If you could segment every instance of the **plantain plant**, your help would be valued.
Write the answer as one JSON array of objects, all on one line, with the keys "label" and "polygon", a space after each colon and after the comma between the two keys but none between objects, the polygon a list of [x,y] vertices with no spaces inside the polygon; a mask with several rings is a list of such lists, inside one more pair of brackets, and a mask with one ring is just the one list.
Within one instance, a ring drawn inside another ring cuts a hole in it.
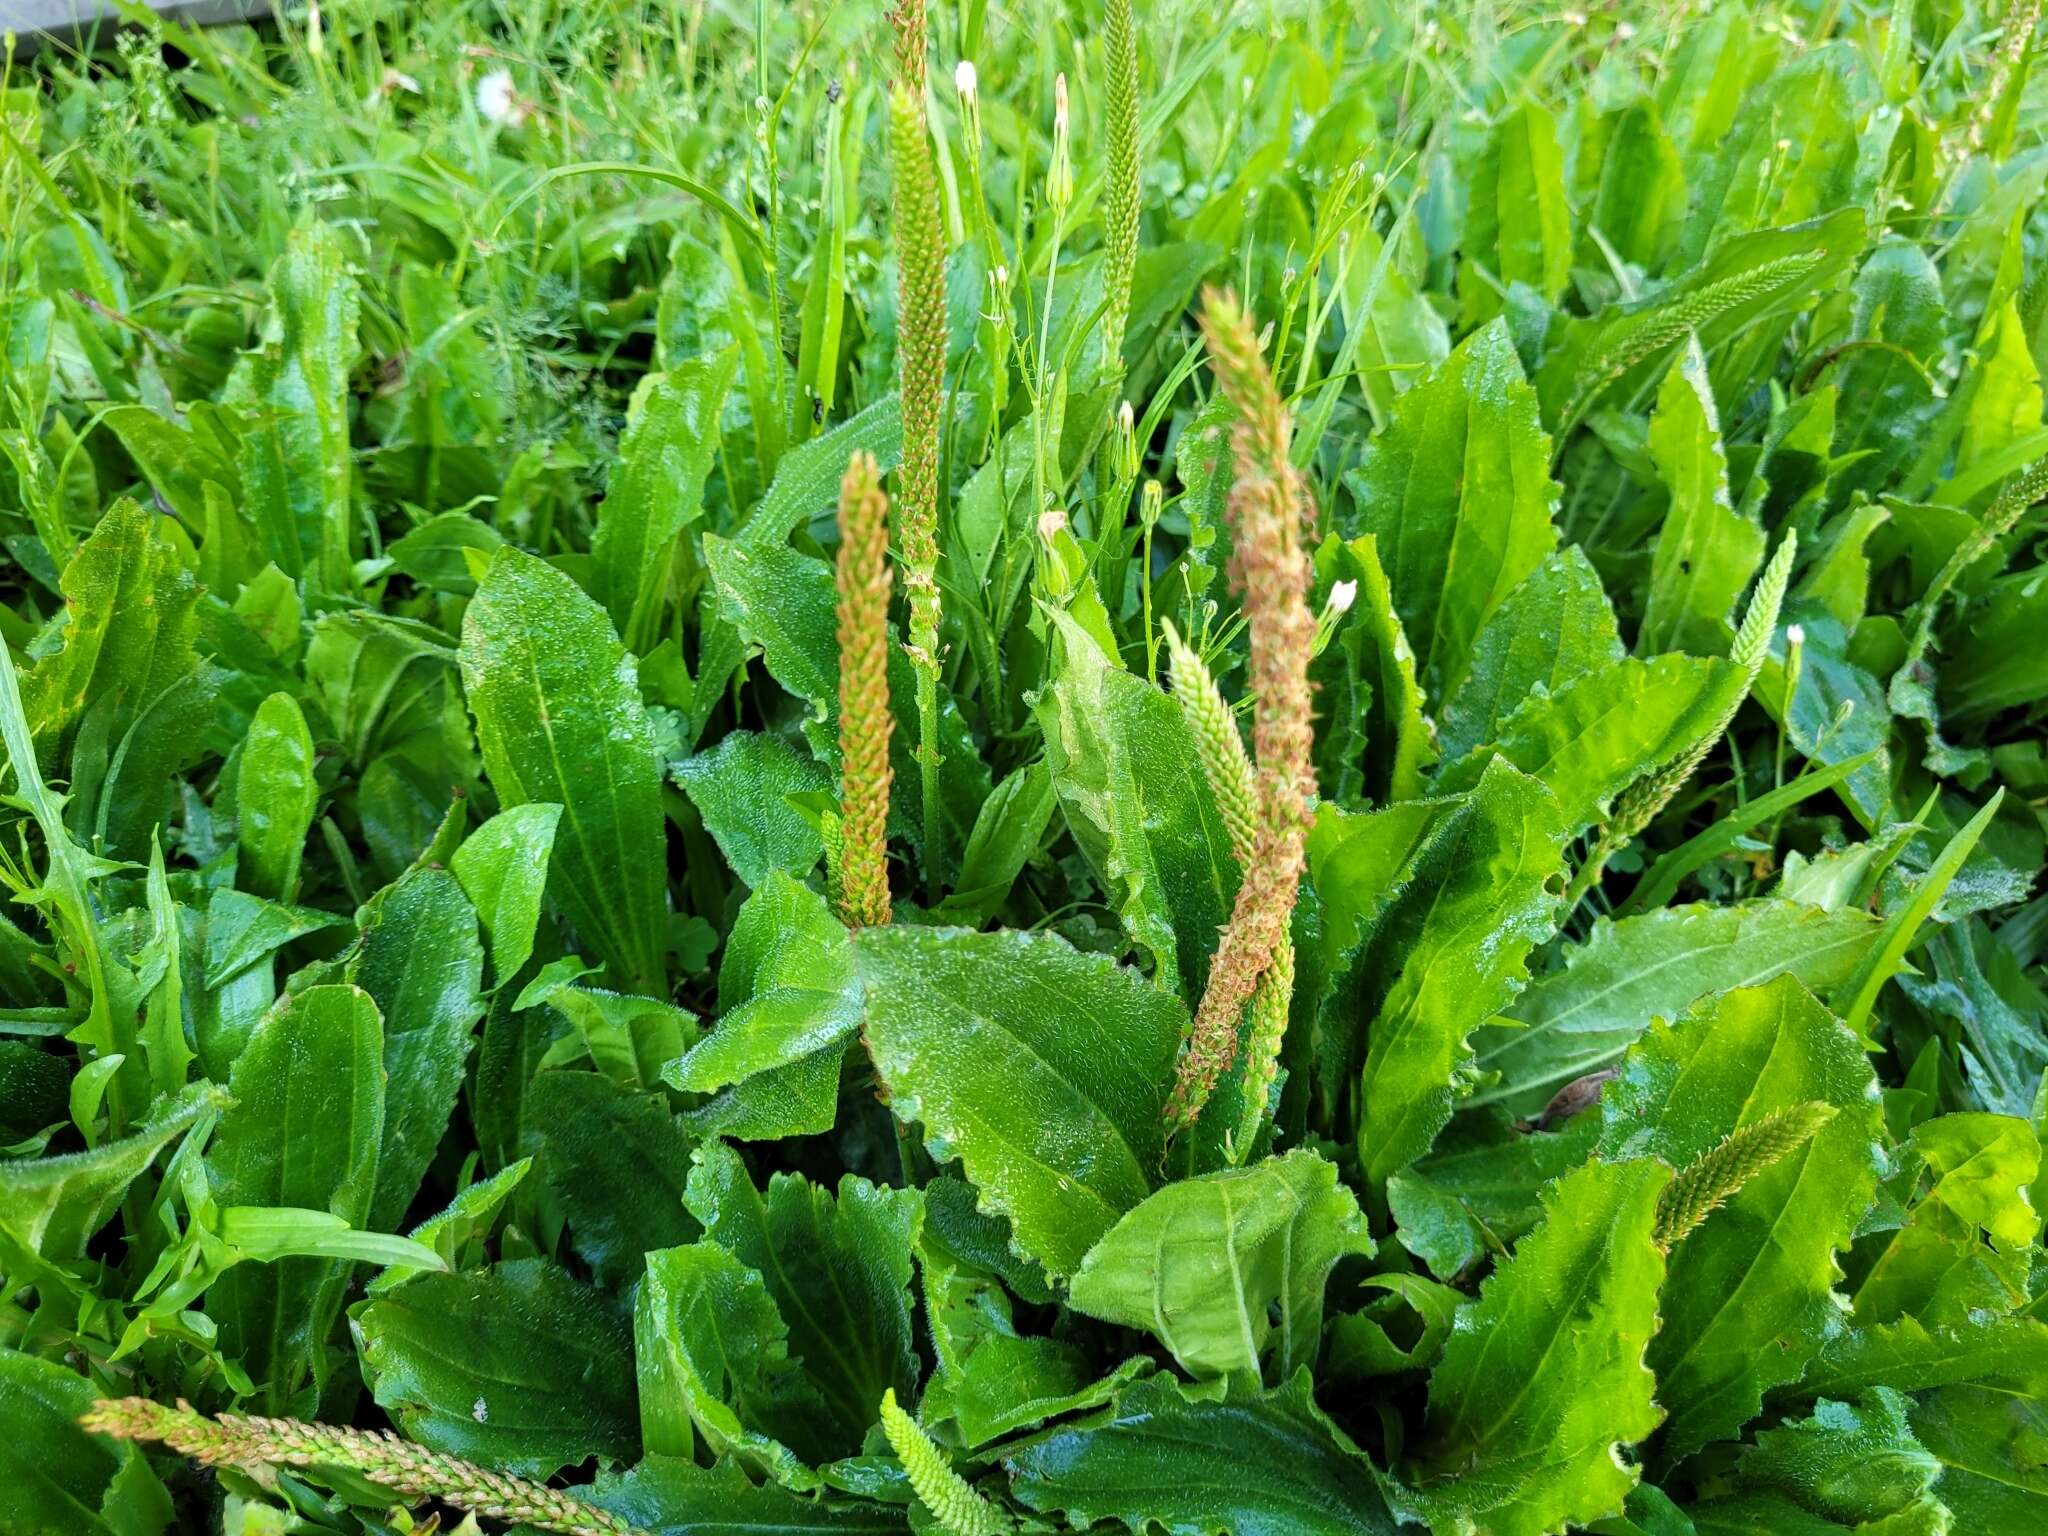
[{"label": "plantain plant", "polygon": [[1959,1536],[2048,1530],[2043,1141],[2048,1135],[2048,540],[2048,115],[2039,0],[1719,0],[1712,6],[1077,3],[322,3],[210,29],[141,11],[0,52],[0,1536],[429,1532],[1255,1532],[1267,1536]]}]

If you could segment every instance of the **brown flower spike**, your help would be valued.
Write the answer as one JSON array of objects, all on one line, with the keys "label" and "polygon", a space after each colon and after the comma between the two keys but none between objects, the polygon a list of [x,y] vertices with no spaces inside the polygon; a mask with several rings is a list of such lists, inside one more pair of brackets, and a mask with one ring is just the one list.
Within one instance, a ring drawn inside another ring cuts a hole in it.
[{"label": "brown flower spike", "polygon": [[1201,327],[1217,382],[1238,413],[1232,439],[1236,478],[1227,507],[1234,543],[1229,579],[1241,598],[1249,634],[1257,820],[1251,857],[1217,951],[1167,1108],[1168,1117],[1183,1126],[1194,1120],[1236,1052],[1241,1013],[1286,937],[1302,871],[1313,787],[1309,670],[1316,625],[1307,602],[1311,574],[1301,535],[1304,489],[1289,460],[1291,422],[1263,359],[1252,321],[1234,296],[1210,288],[1205,294]]},{"label": "brown flower spike", "polygon": [[887,678],[887,616],[891,585],[887,548],[888,502],[875,458],[862,451],[853,455],[841,484],[838,509],[840,542],[837,559],[837,635],[840,659],[841,837],[838,898],[841,919],[853,927],[888,925],[891,919],[891,900],[886,863],[886,828],[891,786],[889,747],[893,727]]}]

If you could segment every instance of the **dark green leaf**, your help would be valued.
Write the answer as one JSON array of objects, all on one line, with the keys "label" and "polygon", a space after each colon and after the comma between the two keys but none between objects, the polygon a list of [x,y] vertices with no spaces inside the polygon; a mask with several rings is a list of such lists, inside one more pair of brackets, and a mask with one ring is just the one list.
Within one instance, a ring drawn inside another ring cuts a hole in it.
[{"label": "dark green leaf", "polygon": [[[1004,1458],[1017,1496],[1034,1511],[1060,1513],[1076,1529],[1115,1519],[1134,1531],[1158,1530],[1182,1536],[1390,1536],[1395,1527],[1366,1460],[1315,1405],[1305,1371],[1280,1388],[1261,1392],[1240,1383],[1184,1387],[1169,1376],[1157,1376],[1129,1388],[1113,1413],[1100,1422],[1054,1431]],[[1228,1457],[1212,1454],[1217,1445],[1232,1448]]]},{"label": "dark green leaf", "polygon": [[[223,1206],[286,1206],[328,1211],[357,1229],[367,1226],[373,1208],[386,1110],[383,1023],[371,995],[355,986],[327,985],[287,996],[259,1022],[235,1064],[228,1086],[236,1102],[224,1114],[207,1158],[215,1199]],[[348,1264],[309,1256],[230,1268],[206,1293],[206,1309],[219,1326],[220,1345],[264,1388],[263,1403],[272,1411],[288,1410],[309,1375],[317,1385],[326,1381],[325,1347],[342,1302]]]},{"label": "dark green leaf", "polygon": [[1164,1107],[1187,1014],[1174,997],[1100,957],[1083,955],[1049,934],[894,928],[864,930],[854,944],[866,992],[865,1039],[897,1116],[924,1127],[927,1146],[942,1163],[958,1157],[989,1208],[1010,1218],[1018,1247],[1057,1275],[1070,1275],[1096,1240],[1150,1192],[1164,1153]]},{"label": "dark green leaf", "polygon": [[461,670],[490,778],[504,804],[553,803],[564,807],[549,866],[549,891],[574,926],[625,986],[638,992],[664,992],[666,908],[665,843],[655,742],[640,701],[634,670],[603,614],[568,578],[532,557],[507,550],[496,556],[464,619]]},{"label": "dark green leaf", "polygon": [[1299,1148],[1283,1156],[1170,1184],[1129,1211],[1090,1249],[1072,1280],[1071,1305],[1090,1315],[1154,1333],[1185,1369],[1199,1376],[1258,1370],[1270,1343],[1275,1349],[1272,1374],[1281,1381],[1313,1363],[1320,1343],[1324,1289],[1332,1268],[1346,1255],[1373,1251],[1355,1196],[1338,1184],[1334,1164]]},{"label": "dark green leaf", "polygon": [[544,1477],[594,1455],[617,1460],[632,1460],[640,1449],[633,1395],[633,1346],[630,1328],[611,1302],[542,1260],[518,1260],[469,1274],[427,1274],[359,1306],[352,1314],[366,1376],[377,1400],[411,1437],[432,1448],[524,1475]]}]

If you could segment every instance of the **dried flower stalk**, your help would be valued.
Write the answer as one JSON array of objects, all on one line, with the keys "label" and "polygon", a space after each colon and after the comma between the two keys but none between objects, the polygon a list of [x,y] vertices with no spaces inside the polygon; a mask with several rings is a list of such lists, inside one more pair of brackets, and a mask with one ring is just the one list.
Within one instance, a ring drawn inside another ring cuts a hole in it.
[{"label": "dried flower stalk", "polygon": [[1310,570],[1301,535],[1303,488],[1290,460],[1291,422],[1262,357],[1251,319],[1233,296],[1211,289],[1205,294],[1202,328],[1218,383],[1238,413],[1232,439],[1236,478],[1227,506],[1234,543],[1229,575],[1233,589],[1241,594],[1249,636],[1257,810],[1255,835],[1229,923],[1224,929],[1168,1106],[1168,1117],[1183,1125],[1193,1121],[1236,1054],[1240,1014],[1285,940],[1300,880],[1314,788],[1308,671],[1315,638],[1315,621],[1307,604]]}]

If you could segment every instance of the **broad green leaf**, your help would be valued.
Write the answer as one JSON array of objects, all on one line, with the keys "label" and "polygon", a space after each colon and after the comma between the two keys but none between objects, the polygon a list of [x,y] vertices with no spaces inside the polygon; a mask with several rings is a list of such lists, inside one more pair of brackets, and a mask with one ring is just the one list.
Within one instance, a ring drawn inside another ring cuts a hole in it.
[{"label": "broad green leaf", "polygon": [[241,357],[222,399],[244,413],[236,461],[247,511],[257,526],[264,554],[289,576],[308,576],[317,589],[338,593],[353,590],[358,541],[349,428],[349,373],[357,352],[358,285],[347,269],[342,234],[328,222],[313,220],[295,230],[269,273],[270,309],[259,348]]},{"label": "broad green leaf", "polygon": [[501,987],[517,976],[532,953],[554,844],[564,808],[548,802],[531,802],[504,809],[470,833],[456,850],[448,864],[488,935],[494,984]]},{"label": "broad green leaf", "polygon": [[[1850,185],[1857,164],[1856,115],[1850,104],[1850,65],[1845,48],[1820,48],[1777,71],[1759,72],[1711,159],[1692,180],[1692,206],[1701,213],[1688,221],[1681,244],[1682,259],[1695,261],[1716,237],[1809,219],[1825,210],[1848,208],[1857,202]],[[1781,148],[1787,126],[1803,130]]]},{"label": "broad green leaf", "polygon": [[1702,1003],[1675,1024],[1652,1023],[1602,1095],[1604,1157],[1656,1156],[1682,1169],[1733,1132],[1779,1110],[1819,1100],[1839,1111],[1804,1145],[1758,1173],[1673,1249],[1662,1297],[1663,1327],[1648,1355],[1659,1379],[1659,1400],[1671,1415],[1664,1439],[1671,1455],[1684,1456],[1709,1441],[1733,1435],[1760,1410],[1764,1393],[1795,1379],[1844,1320],[1835,1291],[1838,1253],[1847,1248],[1874,1189],[1880,1161],[1876,1081],[1857,1037],[1789,974],[1764,985],[1733,990]]},{"label": "broad green leaf", "polygon": [[1497,736],[1439,772],[1438,790],[1457,791],[1472,787],[1496,756],[1545,784],[1559,800],[1567,832],[1579,832],[1604,816],[1611,798],[1640,775],[1686,751],[1704,727],[1702,716],[1735,674],[1728,663],[1670,653],[1647,660],[1623,658],[1577,676],[1552,696],[1532,696],[1506,722]]},{"label": "broad green leaf", "polygon": [[1444,758],[1454,761],[1480,744],[1500,738],[1508,720],[1532,698],[1553,695],[1577,678],[1621,660],[1623,653],[1612,608],[1591,564],[1575,545],[1550,555],[1503,599],[1476,634],[1470,671],[1445,705],[1441,742]]},{"label": "broad green leaf", "polygon": [[1490,767],[1418,864],[1414,884],[1390,908],[1355,965],[1370,1022],[1360,1090],[1359,1155],[1368,1177],[1377,1184],[1426,1153],[1468,1084],[1472,1054],[1466,1039],[1478,1024],[1507,1004],[1526,979],[1525,956],[1554,929],[1558,902],[1552,885],[1561,868],[1563,832],[1556,801],[1542,785],[1502,763]]},{"label": "broad green leaf", "polygon": [[1131,942],[1149,958],[1156,984],[1194,1001],[1201,995],[1217,931],[1229,918],[1240,874],[1185,716],[1168,695],[1114,664],[1069,616],[1054,612],[1055,652],[1051,684],[1039,694],[1038,713],[1053,783],[1071,832],[1109,893]]},{"label": "broad green leaf", "polygon": [[1730,614],[1764,558],[1764,530],[1744,518],[1731,503],[1720,427],[1703,354],[1695,342],[1682,350],[1665,377],[1649,429],[1649,447],[1671,500],[1655,545],[1637,648],[1646,653],[1678,649],[1706,655],[1724,655],[1731,638]]},{"label": "broad green leaf", "polygon": [[[1151,1370],[1153,1362],[1143,1355],[1125,1358],[1110,1375],[1097,1379],[1087,1352],[1063,1339],[996,1332],[982,1340],[967,1356],[951,1386],[951,1410],[966,1445],[978,1447],[1061,1417],[1105,1406],[1114,1401],[1129,1382]],[[935,1406],[934,1384],[928,1384],[920,1411],[928,1412]]]},{"label": "broad green leaf", "polygon": [[89,1380],[57,1362],[0,1347],[0,1528],[24,1536],[159,1536],[174,1516],[170,1502],[147,1461],[133,1443],[86,1433],[77,1421],[101,1395]]},{"label": "broad green leaf", "polygon": [[[1414,1273],[1394,1272],[1365,1277],[1361,1283],[1369,1290],[1381,1292],[1358,1311],[1337,1316],[1331,1323],[1326,1378],[1334,1382],[1356,1382],[1426,1370],[1439,1358],[1456,1313],[1466,1298],[1460,1291]],[[1406,1323],[1404,1311],[1420,1321],[1419,1329]]]},{"label": "broad green leaf", "polygon": [[940,906],[942,916],[967,926],[980,926],[1008,896],[1025,865],[1039,849],[1057,802],[1048,762],[1041,758],[1011,772],[984,802],[962,854],[956,889]]},{"label": "broad green leaf", "polygon": [[640,1451],[633,1390],[633,1347],[630,1326],[611,1300],[542,1260],[524,1258],[466,1274],[428,1274],[357,1306],[351,1313],[365,1375],[376,1401],[411,1438],[431,1448],[525,1476],[545,1477],[592,1456],[631,1461]]},{"label": "broad green leaf", "polygon": [[318,800],[312,741],[301,710],[291,695],[280,692],[269,695],[257,711],[242,745],[236,777],[237,881],[244,891],[287,904],[297,899],[304,844],[314,818]]},{"label": "broad green leaf", "polygon": [[775,870],[801,881],[814,867],[824,852],[823,837],[814,822],[790,803],[790,797],[829,790],[833,779],[826,768],[778,735],[736,730],[722,739],[716,749],[673,764],[671,772],[687,793],[732,870],[750,889],[760,887]]},{"label": "broad green leaf", "polygon": [[[221,1206],[285,1206],[327,1211],[359,1229],[368,1226],[375,1194],[386,1101],[383,1021],[370,994],[352,985],[325,985],[287,996],[259,1022],[234,1066],[228,1087],[235,1101],[224,1113],[206,1159],[215,1198]],[[348,1264],[323,1258],[292,1258],[273,1264],[243,1264],[227,1271],[206,1293],[205,1309],[218,1325],[222,1352],[239,1358],[271,1411],[290,1411],[308,1379],[321,1386],[327,1378],[325,1348],[343,1300]]]},{"label": "broad green leaf", "polygon": [[1486,147],[1473,166],[1462,246],[1465,259],[1458,280],[1464,326],[1473,328],[1501,312],[1503,292],[1512,284],[1524,284],[1546,300],[1557,300],[1568,280],[1573,242],[1569,204],[1555,120],[1543,105],[1531,99],[1511,109],[1494,125]]},{"label": "broad green leaf", "polygon": [[199,528],[206,520],[205,484],[210,481],[224,491],[238,488],[234,466],[218,454],[205,434],[178,424],[142,405],[113,405],[101,417],[162,500],[188,527]]},{"label": "broad green leaf", "polygon": [[1938,671],[1941,718],[1959,725],[1979,721],[2004,710],[2033,705],[2048,697],[2048,656],[2033,641],[2048,623],[2048,585],[2041,567],[2037,566],[1998,578],[1972,607]]},{"label": "broad green leaf", "polygon": [[528,1090],[527,1109],[538,1131],[540,1172],[559,1199],[575,1252],[608,1284],[624,1287],[641,1272],[643,1254],[694,1239],[697,1226],[683,1206],[691,1143],[663,1094],[632,1091],[595,1072],[552,1070],[539,1073]]},{"label": "broad green leaf", "polygon": [[21,680],[21,694],[40,760],[49,765],[69,764],[67,822],[80,841],[112,853],[139,854],[169,809],[174,777],[196,758],[212,710],[213,684],[199,667],[194,610],[200,592],[181,550],[153,511],[125,498],[114,503],[66,565],[62,576],[65,622],[54,631],[54,645]]},{"label": "broad green leaf", "polygon": [[0,1232],[27,1252],[59,1265],[82,1257],[86,1243],[111,1218],[125,1191],[153,1162],[160,1150],[207,1114],[225,1107],[228,1095],[215,1085],[195,1082],[174,1099],[159,1101],[153,1114],[130,1135],[83,1151],[0,1163]]},{"label": "broad green leaf", "polygon": [[[1031,1510],[1062,1515],[1073,1530],[1115,1519],[1133,1531],[1161,1530],[1172,1536],[1209,1536],[1221,1530],[1248,1536],[1391,1536],[1396,1526],[1364,1457],[1316,1406],[1306,1371],[1276,1390],[1258,1391],[1241,1379],[1188,1387],[1163,1374],[1130,1387],[1111,1416],[1041,1435],[1003,1458],[1017,1497]],[[1207,1453],[1216,1446],[1230,1447],[1228,1456]]]},{"label": "broad green leaf", "polygon": [[659,1425],[670,1455],[688,1448],[687,1427],[670,1421],[679,1406],[713,1453],[752,1467],[788,1488],[811,1489],[819,1483],[808,1467],[831,1457],[828,1410],[817,1388],[789,1352],[787,1327],[761,1274],[716,1243],[701,1242],[647,1254],[647,1270],[635,1297],[635,1355],[644,1434],[652,1438]]},{"label": "broad green leaf", "polygon": [[1822,1399],[1810,1416],[1758,1433],[1755,1445],[1738,1464],[1737,1479],[1742,1487],[1783,1493],[1811,1512],[1845,1523],[1880,1519],[1910,1505],[1929,1492],[1942,1470],[1939,1461],[1917,1441],[1908,1425],[1909,1400],[1896,1391],[1877,1387],[1854,1403]]},{"label": "broad green leaf", "polygon": [[1428,1157],[1390,1177],[1386,1195],[1403,1245],[1442,1280],[1450,1281],[1532,1228],[1540,1217],[1539,1193],[1550,1182],[1588,1159],[1598,1135],[1598,1118],[1583,1114],[1569,1120],[1562,1131],[1521,1133],[1492,1126],[1475,1116],[1470,1129],[1455,1121],[1448,1140]]},{"label": "broad green leaf", "polygon": [[942,1163],[959,1158],[987,1208],[1009,1217],[1018,1248],[1057,1275],[1071,1274],[1097,1239],[1150,1193],[1164,1154],[1164,1106],[1188,1015],[1174,997],[1102,957],[1081,954],[1051,934],[893,928],[864,930],[855,937],[856,962],[866,989],[864,1036],[896,1116],[922,1125],[931,1154]]},{"label": "broad green leaf", "polygon": [[1943,1387],[1917,1400],[1911,1412],[1911,1428],[1919,1440],[1942,1465],[1936,1493],[1953,1514],[1955,1532],[2020,1532],[2038,1529],[2048,1517],[2048,1470],[2040,1453],[2044,1435],[2048,1435],[2048,1406],[2038,1394],[2019,1394],[1973,1386]]},{"label": "broad green leaf", "polygon": [[547,802],[564,807],[549,864],[549,891],[574,928],[630,991],[665,992],[666,866],[658,752],[639,697],[634,668],[602,612],[567,577],[533,557],[507,549],[495,557],[464,618],[460,664],[489,779],[505,806]]},{"label": "broad green leaf", "polygon": [[1664,1257],[1652,1237],[1657,1200],[1670,1178],[1669,1169],[1651,1159],[1590,1163],[1547,1187],[1542,1221],[1486,1281],[1477,1300],[1461,1310],[1429,1383],[1428,1413],[1415,1458],[1417,1511],[1442,1530],[1483,1530],[1498,1536],[1536,1536],[1619,1512],[1638,1475],[1619,1452],[1650,1434],[1662,1417],[1644,1352],[1658,1328],[1658,1288],[1664,1277]]},{"label": "broad green leaf", "polygon": [[916,1191],[879,1188],[851,1174],[842,1177],[837,1197],[798,1174],[776,1173],[764,1192],[757,1190],[736,1152],[720,1141],[699,1150],[688,1184],[687,1203],[711,1240],[760,1273],[789,1329],[791,1347],[822,1396],[834,1424],[824,1438],[838,1441],[840,1455],[855,1452],[875,1419],[884,1390],[913,1391],[918,1373],[912,1326],[911,1257],[923,1211]]},{"label": "broad green leaf", "polygon": [[[207,906],[204,983],[208,989],[217,989],[299,939],[343,924],[347,920],[331,913],[308,907],[288,906],[224,887],[215,890]],[[224,1075],[227,1063],[222,1063],[219,1075]]]},{"label": "broad green leaf", "polygon": [[543,968],[512,1002],[515,1010],[545,1002],[568,1021],[581,1048],[579,1053],[565,1044],[552,1050],[550,1063],[572,1063],[586,1057],[597,1070],[624,1089],[657,1088],[663,1066],[680,1055],[694,1032],[695,1016],[669,1002],[576,984],[575,978],[588,971],[581,961],[569,956]]},{"label": "broad green leaf", "polygon": [[1915,1127],[1904,1156],[1909,1191],[1927,1184],[1897,1227],[1870,1254],[1855,1291],[1855,1322],[1866,1325],[1912,1317],[1931,1327],[1957,1327],[1976,1318],[2020,1310],[2027,1305],[2030,1252],[2041,1227],[2028,1193],[2042,1163],[2040,1142],[2026,1119],[1982,1113],[1942,1114]]},{"label": "broad green leaf", "polygon": [[1498,1103],[1517,1115],[1534,1116],[1565,1084],[1614,1064],[1654,1018],[1674,1020],[1699,998],[1791,974],[1811,990],[1825,995],[1845,986],[1876,947],[1883,924],[1859,908],[1827,912],[1790,901],[1761,900],[1723,907],[1700,904],[1659,909],[1612,922],[1600,921],[1585,941],[1564,951],[1562,966],[1539,979],[1473,1041],[1479,1071],[1498,1077],[1475,1090],[1474,1103]]},{"label": "broad green leaf", "polygon": [[1944,408],[1930,367],[1938,361],[1949,325],[1940,271],[1916,244],[1890,237],[1871,251],[1853,280],[1849,340],[1864,344],[1846,350],[1834,378],[1841,397],[1834,450],[1838,456],[1861,455],[1841,472],[1846,485],[1873,490],[1892,484],[1899,472],[1924,453]]},{"label": "broad green leaf", "polygon": [[718,422],[737,362],[737,351],[725,350],[713,357],[689,359],[662,373],[649,374],[635,391],[590,550],[597,584],[613,626],[630,652],[643,653],[653,647],[667,597],[676,540],[701,515],[705,481],[720,445]]},{"label": "broad green leaf", "polygon": [[371,997],[384,1021],[383,1056],[386,1086],[376,1190],[366,1225],[382,1231],[395,1230],[409,1209],[445,1132],[463,1083],[474,1031],[485,1010],[481,987],[483,960],[475,912],[453,876],[439,869],[417,869],[381,894],[370,906],[362,944],[350,967],[350,979]]},{"label": "broad green leaf", "polygon": [[473,558],[487,566],[489,559],[506,541],[492,526],[462,512],[445,512],[427,521],[387,546],[385,553],[396,568],[423,587],[464,597],[474,595],[477,583],[472,567]]},{"label": "broad green leaf", "polygon": [[1952,1324],[1932,1327],[1911,1316],[1845,1331],[1827,1344],[1797,1385],[1800,1392],[1842,1398],[1883,1386],[1912,1393],[1947,1385],[1987,1384],[2037,1396],[2048,1393],[2048,1325],[2032,1317],[2004,1317],[1977,1312]]},{"label": "broad green leaf", "polygon": [[652,1454],[625,1473],[600,1472],[596,1484],[583,1495],[589,1501],[622,1517],[654,1536],[838,1536],[900,1536],[909,1529],[902,1507],[865,1501],[805,1497],[771,1483],[756,1485],[732,1461],[702,1468],[686,1458]]},{"label": "broad green leaf", "polygon": [[1656,104],[1645,96],[1593,116],[1591,97],[1582,101],[1582,123],[1574,156],[1581,252],[1594,264],[1592,232],[1597,230],[1607,247],[1623,260],[1648,270],[1659,268],[1675,242],[1686,213],[1686,183],[1678,151],[1663,128]]},{"label": "broad green leaf", "polygon": [[1348,1254],[1373,1251],[1355,1196],[1337,1182],[1336,1166],[1304,1148],[1282,1156],[1169,1184],[1127,1213],[1087,1253],[1071,1284],[1070,1305],[1094,1317],[1153,1332],[1187,1371],[1199,1376],[1258,1370],[1270,1343],[1275,1350],[1271,1375],[1284,1382],[1300,1367],[1312,1366],[1320,1344],[1324,1289],[1335,1263]]},{"label": "broad green leaf", "polygon": [[842,1060],[861,1022],[860,992],[849,936],[816,893],[776,870],[747,898],[728,939],[719,977],[720,1017],[714,1029],[663,1070],[663,1080],[680,1090],[714,1097],[687,1113],[686,1122],[698,1133],[758,1141],[828,1131],[835,1121]]},{"label": "broad green leaf", "polygon": [[1474,332],[1425,380],[1398,398],[1388,429],[1368,443],[1362,463],[1345,479],[1357,511],[1344,534],[1374,533],[1404,631],[1418,658],[1418,672],[1432,697],[1451,697],[1469,668],[1474,640],[1487,617],[1557,545],[1551,517],[1558,490],[1549,475],[1550,443],[1539,419],[1536,395],[1523,374],[1504,321]]}]

